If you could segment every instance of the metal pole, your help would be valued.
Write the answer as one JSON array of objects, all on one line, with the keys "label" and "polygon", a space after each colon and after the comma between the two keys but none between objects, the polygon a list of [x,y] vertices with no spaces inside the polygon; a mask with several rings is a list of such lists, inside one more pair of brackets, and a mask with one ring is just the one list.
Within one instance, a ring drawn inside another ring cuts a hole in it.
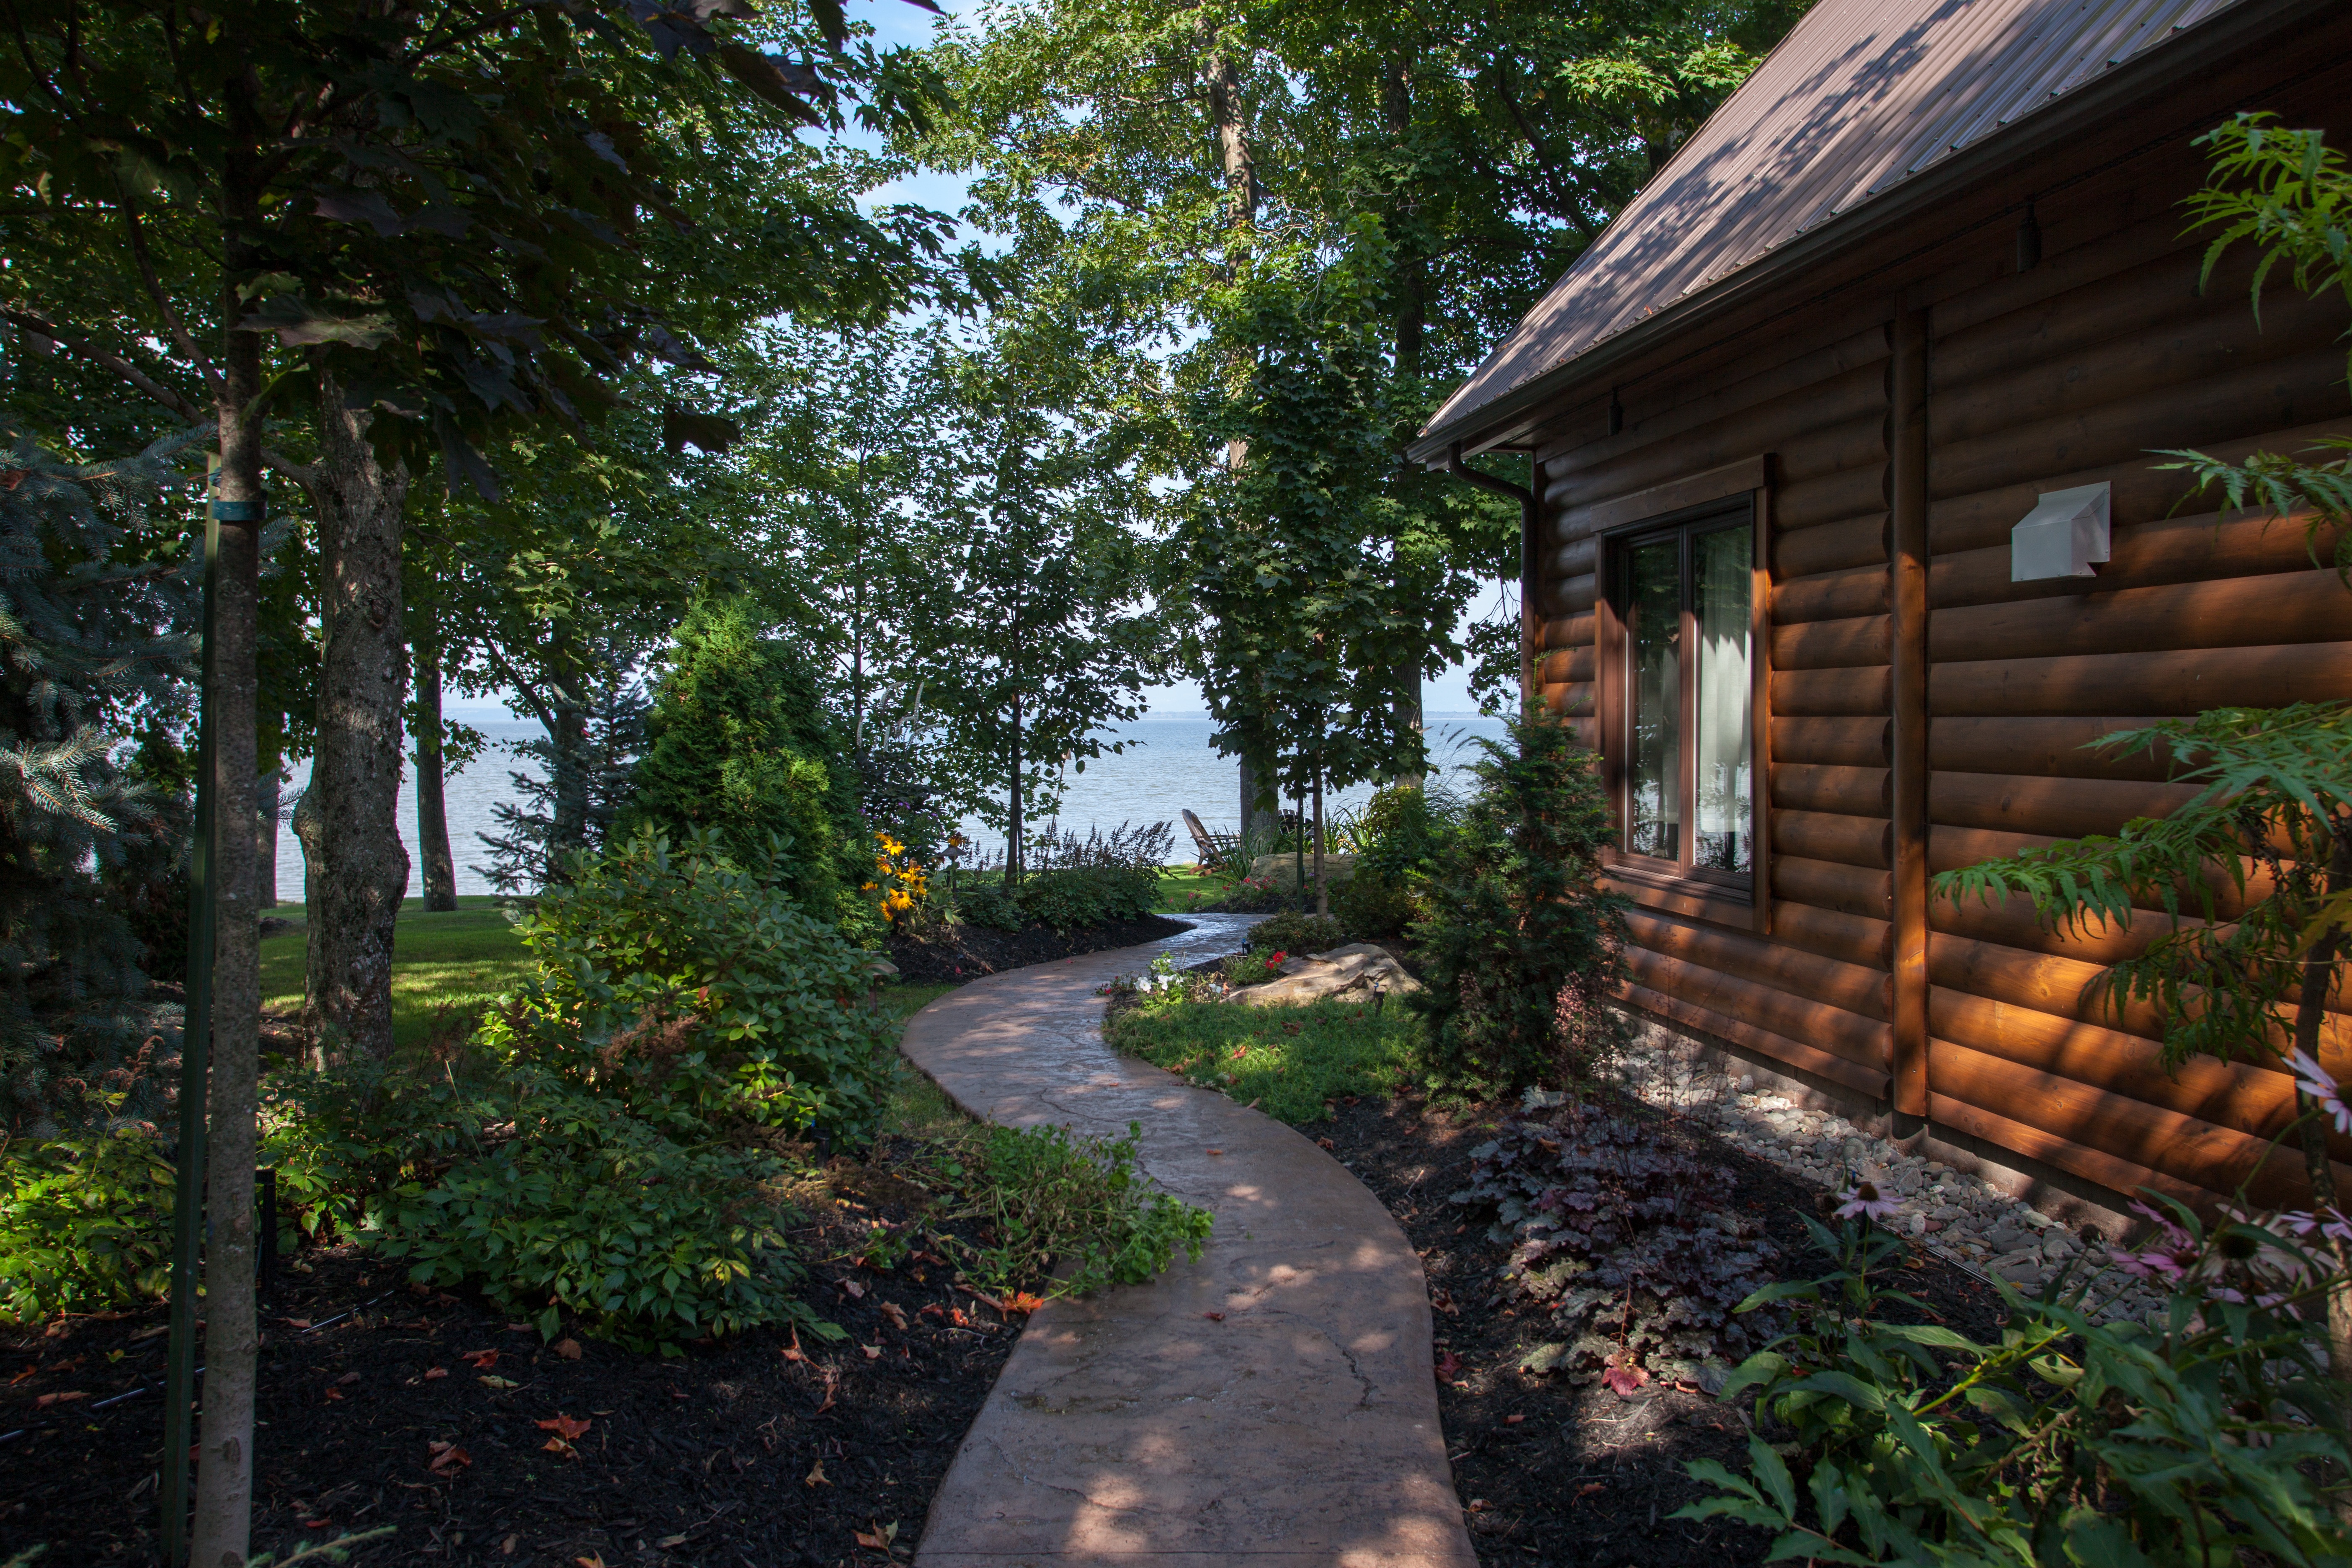
[{"label": "metal pole", "polygon": [[211,980],[215,942],[214,852],[215,829],[211,763],[215,660],[214,610],[220,521],[250,521],[260,512],[260,502],[210,502],[205,533],[201,621],[202,648],[196,750],[195,815],[191,849],[188,969],[178,1110],[179,1126],[163,1454],[159,1484],[164,1568],[176,1568],[185,1555],[196,1351],[196,1300],[203,1230]]}]

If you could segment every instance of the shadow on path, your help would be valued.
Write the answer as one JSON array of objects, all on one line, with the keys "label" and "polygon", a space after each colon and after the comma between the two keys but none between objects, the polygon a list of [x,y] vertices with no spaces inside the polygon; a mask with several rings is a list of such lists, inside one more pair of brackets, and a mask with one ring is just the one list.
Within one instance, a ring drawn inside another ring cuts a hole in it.
[{"label": "shadow on path", "polygon": [[1446,1461],[1432,1367],[1430,1310],[1421,1264],[1389,1213],[1352,1175],[1298,1132],[1145,1063],[1118,1057],[1101,1042],[1099,985],[1169,950],[1189,963],[1232,949],[1254,917],[1196,916],[1196,929],[1160,942],[1037,966],[975,982],[930,1005],[906,1029],[903,1052],[969,1112],[1010,1126],[1062,1122],[1084,1132],[1116,1135],[1140,1122],[1142,1167],[1167,1190],[1215,1213],[1216,1227],[1198,1264],[1178,1263],[1155,1282],[1053,1303],[1034,1315],[933,1500],[918,1568],[1080,1563],[1207,1565],[1237,1561],[1472,1568],[1475,1563]]}]

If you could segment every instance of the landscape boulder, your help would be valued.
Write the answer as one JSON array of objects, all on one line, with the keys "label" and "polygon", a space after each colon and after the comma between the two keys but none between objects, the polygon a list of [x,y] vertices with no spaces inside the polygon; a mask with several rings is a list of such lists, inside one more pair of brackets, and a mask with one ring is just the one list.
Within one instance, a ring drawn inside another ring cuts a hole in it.
[{"label": "landscape boulder", "polygon": [[1419,990],[1421,986],[1388,952],[1374,944],[1359,942],[1346,945],[1323,953],[1286,958],[1281,966],[1282,978],[1232,992],[1226,1000],[1254,1006],[1299,1005],[1326,999],[1366,999],[1377,994],[1391,995]]}]

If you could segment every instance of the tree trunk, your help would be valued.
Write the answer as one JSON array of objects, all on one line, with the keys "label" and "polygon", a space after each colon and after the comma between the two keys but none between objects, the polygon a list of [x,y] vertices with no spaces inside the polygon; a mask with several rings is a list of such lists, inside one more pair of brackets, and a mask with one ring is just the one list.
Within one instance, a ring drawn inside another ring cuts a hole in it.
[{"label": "tree trunk", "polygon": [[1329,917],[1328,888],[1326,874],[1326,850],[1322,775],[1318,760],[1315,772],[1312,788],[1314,847],[1313,868],[1316,889],[1316,913],[1320,917]]},{"label": "tree trunk", "polygon": [[[1392,675],[1395,685],[1394,710],[1400,730],[1419,735],[1426,733],[1423,716],[1421,668],[1417,658],[1399,663]],[[1419,789],[1424,786],[1426,757],[1424,750],[1419,765],[1400,768],[1391,781],[1396,787]]]},{"label": "tree trunk", "polygon": [[[2295,1047],[2315,1062],[2319,1059],[2319,1042],[2342,943],[2337,929],[2330,925],[2306,952],[2294,1030]],[[2342,1417],[2352,1425],[2352,1247],[2340,1240],[2332,1243],[2338,1269],[2336,1289],[2328,1296],[2327,1313],[2330,1371],[2336,1381]],[[2338,1195],[2326,1145],[2330,1118],[2298,1089],[2295,1104],[2301,1117],[2300,1138],[2312,1190],[2313,1210],[2317,1215],[2338,1208]],[[2332,896],[2352,884],[2352,822],[2339,822],[2335,832],[2325,891]]]},{"label": "tree trunk", "polygon": [[565,858],[588,848],[590,757],[587,732],[588,711],[571,689],[558,687],[552,709],[553,727],[551,736],[554,783],[547,881],[551,884],[568,878],[563,867]]},{"label": "tree trunk", "polygon": [[398,837],[397,799],[403,760],[401,735],[406,675],[402,597],[402,516],[408,479],[404,466],[382,466],[369,439],[370,412],[344,408],[341,384],[324,370],[319,373],[320,613],[323,634],[317,739],[303,846],[314,877],[308,926],[305,1021],[327,1047],[331,1037],[380,1060],[392,1054],[391,974],[396,916],[408,884],[410,862]]},{"label": "tree trunk", "polygon": [[1017,883],[1021,872],[1024,792],[1023,786],[1022,705],[1020,694],[1016,689],[1013,698],[1011,740],[1011,781],[1008,817],[1009,827],[1004,877],[1007,889]]},{"label": "tree trunk", "polygon": [[205,1199],[210,1217],[205,1271],[204,1381],[190,1560],[194,1568],[245,1568],[249,1545],[257,1339],[254,1187],[257,1139],[258,917],[254,835],[236,828],[256,818],[259,516],[263,495],[260,422],[247,414],[262,393],[259,338],[234,329],[244,310],[233,284],[252,270],[251,248],[238,236],[252,207],[241,159],[232,153],[228,175],[227,268],[225,340],[217,411],[221,459],[217,495],[223,506],[214,601],[211,768],[216,822],[232,826],[217,835],[215,966],[213,975]]},{"label": "tree trunk", "polygon": [[452,853],[446,818],[440,657],[437,637],[429,629],[414,647],[416,686],[416,805],[418,853],[422,862],[424,908],[430,912],[450,912],[457,908]]},{"label": "tree trunk", "polygon": [[256,893],[257,909],[266,913],[278,903],[277,862],[285,770],[282,762],[264,770],[257,780],[256,811]]}]

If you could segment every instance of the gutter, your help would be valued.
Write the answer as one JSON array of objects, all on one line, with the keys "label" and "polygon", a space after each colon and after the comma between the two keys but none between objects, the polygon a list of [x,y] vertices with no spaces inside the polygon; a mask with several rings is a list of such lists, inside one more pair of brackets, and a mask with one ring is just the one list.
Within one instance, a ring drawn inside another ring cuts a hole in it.
[{"label": "gutter", "polygon": [[2108,127],[2136,104],[2210,79],[2225,64],[2341,13],[2344,0],[2242,0],[2239,4],[1906,180],[1894,190],[1786,243],[1696,293],[1685,296],[1579,354],[1426,431],[1405,449],[1409,460],[1452,472],[1454,449],[1485,450],[1526,434],[1511,423],[1588,382],[1601,380],[1674,336],[1715,323],[1874,237],[1954,202],[1974,186],[2017,164]]},{"label": "gutter", "polygon": [[1533,713],[1536,700],[1532,651],[1538,623],[1532,596],[1535,584],[1535,526],[1538,502],[1533,490],[1467,466],[1463,456],[1463,443],[1455,440],[1446,448],[1443,470],[1480,489],[1517,500],[1521,514],[1519,591],[1521,595],[1520,671],[1521,711],[1523,718]]}]

